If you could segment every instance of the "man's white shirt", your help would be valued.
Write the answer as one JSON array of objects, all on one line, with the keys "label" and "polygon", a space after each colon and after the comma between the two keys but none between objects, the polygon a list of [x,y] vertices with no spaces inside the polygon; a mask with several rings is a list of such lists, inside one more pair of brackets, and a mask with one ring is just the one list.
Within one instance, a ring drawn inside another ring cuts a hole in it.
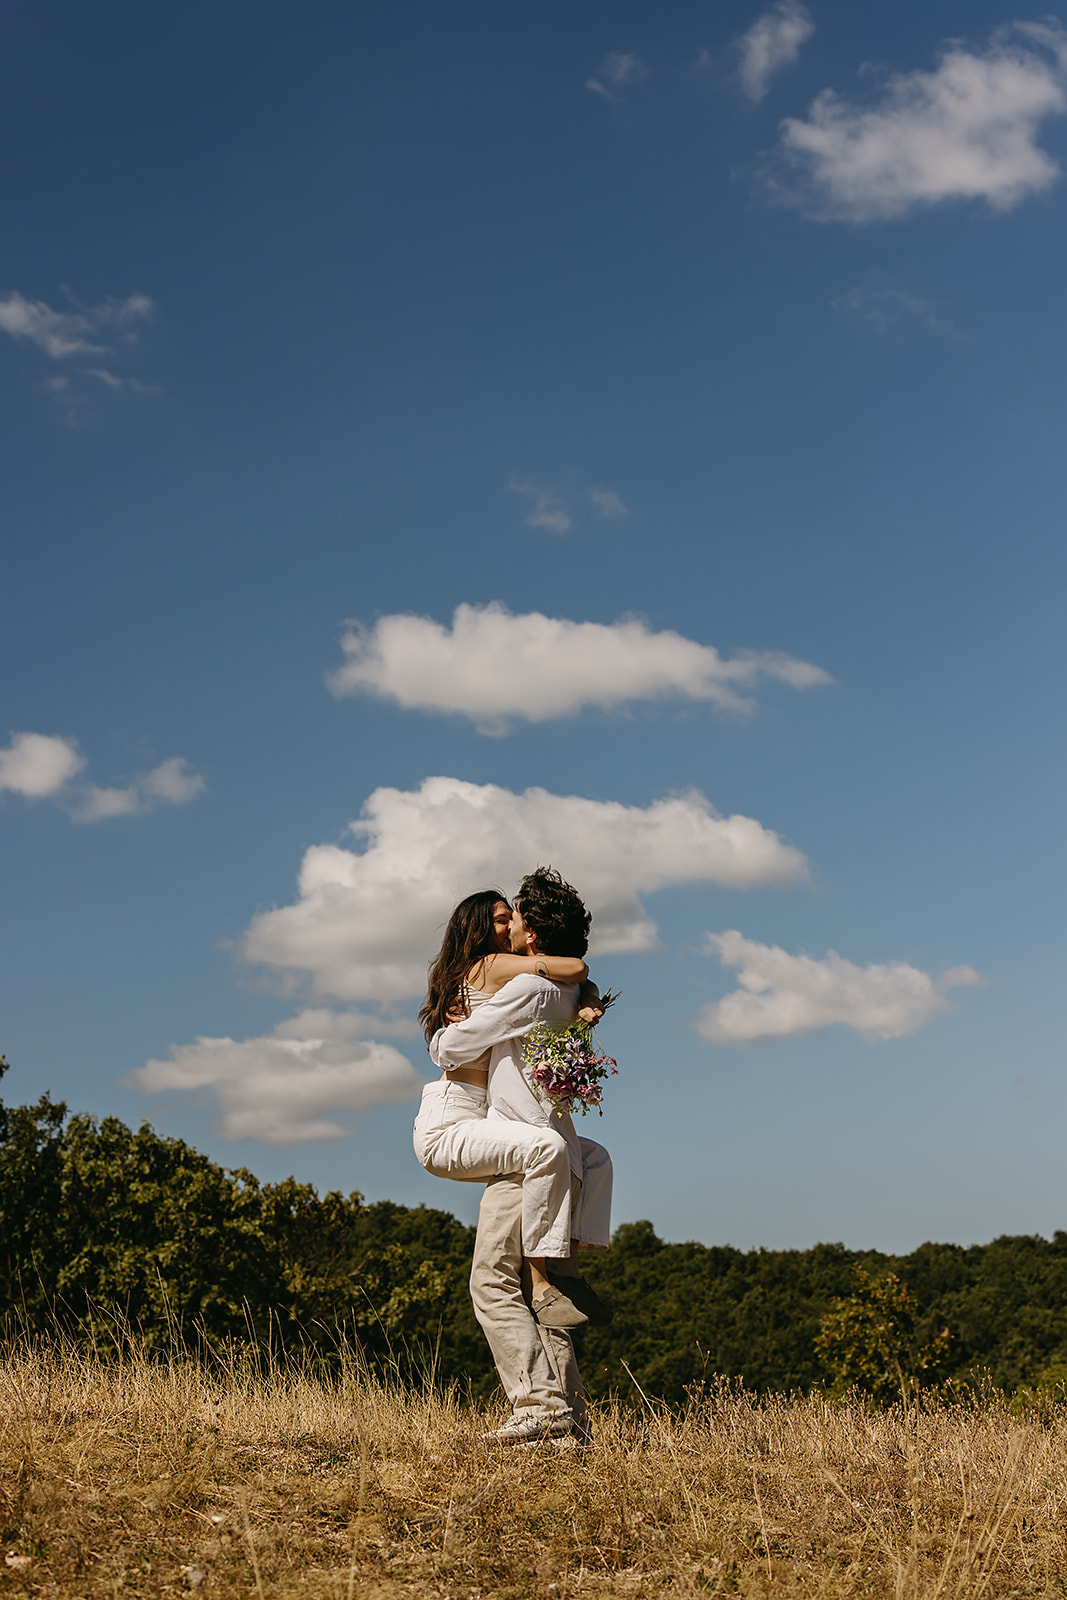
[{"label": "man's white shirt", "polygon": [[428,1046],[432,1061],[443,1070],[467,1065],[491,1050],[488,1078],[488,1116],[554,1129],[568,1142],[573,1173],[580,1179],[583,1171],[579,1138],[569,1114],[560,1114],[542,1101],[532,1087],[531,1070],[523,1060],[521,1040],[542,1022],[562,1029],[577,1019],[578,986],[558,984],[533,974],[524,974],[509,981],[492,997],[475,1008],[469,1017],[438,1030]]}]

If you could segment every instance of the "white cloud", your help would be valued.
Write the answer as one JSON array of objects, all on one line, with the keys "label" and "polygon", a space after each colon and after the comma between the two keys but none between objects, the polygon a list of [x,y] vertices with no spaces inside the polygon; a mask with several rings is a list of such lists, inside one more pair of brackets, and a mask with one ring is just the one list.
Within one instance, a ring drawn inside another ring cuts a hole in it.
[{"label": "white cloud", "polygon": [[315,996],[343,1001],[393,1002],[424,993],[427,967],[452,908],[462,896],[484,886],[509,891],[534,865],[551,863],[573,881],[594,914],[594,949],[599,952],[648,950],[656,945],[657,929],[639,897],[673,885],[713,883],[740,890],[805,883],[808,869],[803,855],[757,821],[741,814],[722,818],[698,791],[661,800],[645,808],[559,795],[535,787],[518,795],[501,787],[432,776],[413,792],[380,787],[369,797],[360,819],[350,825],[356,846],[314,845],[303,857],[296,903],[255,916],[240,945],[243,959],[307,982]]},{"label": "white cloud", "polygon": [[602,518],[613,519],[627,514],[628,509],[619,496],[612,491],[598,488],[589,490],[589,497],[594,506],[596,515]]},{"label": "white cloud", "polygon": [[35,344],[54,360],[81,355],[102,355],[106,347],[95,342],[107,330],[128,334],[137,324],[152,315],[155,306],[148,296],[134,293],[123,300],[111,298],[96,306],[57,311],[42,301],[30,301],[17,291],[13,291],[0,301],[0,330],[15,338],[25,339]]},{"label": "white cloud", "polygon": [[73,819],[80,822],[96,822],[120,816],[138,815],[150,809],[160,800],[173,804],[186,804],[205,789],[205,781],[199,774],[189,771],[186,759],[174,756],[125,787],[107,788],[88,785],[75,798],[72,810]]},{"label": "white cloud", "polygon": [[369,692],[395,701],[406,708],[466,715],[485,733],[505,732],[509,717],[538,722],[574,715],[587,705],[611,711],[635,700],[673,699],[708,701],[732,711],[750,711],[753,701],[743,692],[768,677],[801,689],[832,681],[822,669],[778,652],[748,652],[724,659],[714,647],[697,643],[671,631],[654,632],[638,619],[623,619],[609,625],[547,617],[539,613],[515,615],[499,604],[458,606],[450,628],[431,619],[400,614],[383,617],[372,628],[351,627],[341,640],[346,662],[326,679],[335,696]]},{"label": "white cloud", "polygon": [[611,52],[604,59],[597,71],[599,75],[590,78],[585,82],[588,89],[609,100],[616,98],[618,93],[636,85],[647,76],[647,68],[641,57],[631,53]]},{"label": "white cloud", "polygon": [[366,1013],[354,1007],[340,1012],[324,1008],[304,1009],[295,1016],[277,1024],[272,1032],[275,1037],[285,1039],[366,1039],[388,1037],[415,1037],[419,1032],[418,1024],[410,1017],[391,1017]]},{"label": "white cloud", "polygon": [[221,1114],[216,1125],[221,1134],[231,1140],[250,1139],[279,1146],[350,1137],[356,1129],[330,1115],[337,1112],[361,1113],[378,1106],[398,1104],[417,1098],[425,1082],[404,1055],[388,1044],[358,1040],[335,1033],[324,1037],[292,1037],[275,1034],[243,1041],[202,1037],[190,1045],[171,1047],[170,1060],[151,1059],[123,1081],[150,1094],[169,1090],[207,1092],[216,1098]]},{"label": "white cloud", "polygon": [[176,804],[186,803],[205,789],[203,777],[190,771],[184,757],[171,758],[125,787],[103,788],[94,784],[74,781],[87,763],[74,742],[60,737],[22,731],[12,735],[10,745],[0,750],[0,791],[6,789],[31,798],[53,797],[69,810],[75,821],[95,821],[140,813],[161,800]]},{"label": "white cloud", "polygon": [[161,392],[159,386],[145,383],[132,376],[121,377],[106,369],[96,368],[86,368],[87,375],[94,377],[114,392],[124,390],[143,395],[155,395]]},{"label": "white cloud", "polygon": [[831,308],[863,328],[899,342],[909,329],[917,329],[941,338],[960,339],[965,336],[928,301],[896,285],[886,272],[871,270],[864,280],[831,302]]},{"label": "white cloud", "polygon": [[951,969],[937,978],[902,962],[857,966],[829,950],[824,960],[790,954],[779,947],[755,943],[733,930],[718,934],[708,933],[708,953],[717,955],[723,967],[738,969],[739,989],[703,1009],[696,1028],[710,1043],[726,1045],[795,1037],[839,1023],[871,1039],[890,1039],[909,1034],[952,1007],[946,992],[954,987],[980,985],[984,981],[976,971],[964,966]]},{"label": "white cloud", "polygon": [[30,732],[12,733],[10,745],[0,750],[0,790],[6,789],[31,798],[48,797],[63,789],[84,765],[85,761],[72,740]]},{"label": "white cloud", "polygon": [[775,74],[796,61],[801,47],[815,33],[814,24],[806,7],[797,0],[780,0],[772,9],[762,14],[737,43],[741,58],[738,73],[744,91],[749,98],[757,102],[765,96],[771,79]]},{"label": "white cloud", "polygon": [[532,505],[525,519],[526,526],[533,528],[540,528],[553,533],[562,534],[570,529],[571,518],[566,509],[561,494],[551,487],[538,485],[528,480],[512,479],[508,486],[511,491],[532,500]]},{"label": "white cloud", "polygon": [[188,764],[184,757],[173,757],[163,762],[139,780],[139,785],[145,796],[162,799],[175,804],[187,803],[205,790],[205,782],[201,775],[188,771]]},{"label": "white cloud", "polygon": [[90,783],[79,795],[72,809],[74,820],[81,822],[92,822],[138,814],[142,808],[140,795],[137,786],[104,788]]},{"label": "white cloud", "polygon": [[781,157],[802,183],[799,193],[769,173],[764,175],[783,197],[806,202],[815,215],[859,222],[898,217],[915,208],[956,200],[984,200],[994,211],[1006,211],[1057,181],[1060,165],[1035,143],[1042,122],[1066,110],[1067,33],[1055,22],[1044,24],[1015,24],[996,33],[982,54],[959,43],[948,45],[935,69],[892,76],[875,106],[859,107],[827,89],[814,100],[807,120],[788,118],[782,124]]}]

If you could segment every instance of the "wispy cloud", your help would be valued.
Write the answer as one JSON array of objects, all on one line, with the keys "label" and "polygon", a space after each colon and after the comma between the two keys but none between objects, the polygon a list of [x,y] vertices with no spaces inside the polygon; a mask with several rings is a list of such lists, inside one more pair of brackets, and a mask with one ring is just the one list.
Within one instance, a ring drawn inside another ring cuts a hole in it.
[{"label": "wispy cloud", "polygon": [[153,315],[154,305],[148,296],[136,292],[122,300],[110,298],[96,306],[57,311],[42,301],[31,301],[17,291],[11,291],[6,298],[0,298],[0,330],[17,339],[25,339],[36,345],[53,359],[66,359],[74,356],[103,354],[107,346],[96,342],[105,333],[131,334],[138,324]]},{"label": "wispy cloud", "polygon": [[627,514],[628,509],[619,496],[613,491],[601,488],[594,488],[589,491],[589,498],[594,505],[595,513],[599,518],[613,519]]},{"label": "wispy cloud", "polygon": [[409,709],[465,715],[484,733],[503,734],[512,719],[539,722],[578,714],[585,707],[613,710],[636,701],[673,700],[707,702],[737,713],[753,709],[750,692],[760,680],[777,680],[799,689],[830,683],[828,672],[778,651],[746,652],[723,658],[716,649],[668,630],[655,632],[639,619],[625,618],[611,624],[579,622],[532,613],[515,615],[499,604],[457,606],[450,628],[429,618],[403,614],[388,615],[367,629],[353,624],[341,639],[346,662],[326,679],[335,696],[371,692]]},{"label": "wispy cloud", "polygon": [[777,73],[797,60],[801,48],[816,30],[806,7],[797,0],[780,0],[771,9],[761,15],[737,42],[740,57],[738,76],[745,94],[756,103],[766,95],[771,80]]},{"label": "wispy cloud", "polygon": [[[15,340],[32,345],[50,360],[78,364],[79,370],[73,377],[68,373],[51,375],[40,386],[54,397],[71,422],[83,415],[92,390],[98,383],[110,391],[144,395],[159,394],[159,387],[114,370],[138,339],[141,326],[155,314],[154,302],[146,295],[137,292],[121,299],[111,297],[95,306],[82,306],[72,299],[69,308],[57,310],[43,301],[29,299],[16,290],[0,298],[0,331]],[[84,382],[88,377],[95,381],[87,387]],[[92,357],[94,365],[84,365]]]},{"label": "wispy cloud", "polygon": [[640,83],[647,75],[648,69],[640,56],[632,53],[612,52],[605,57],[595,75],[586,80],[586,88],[608,100],[615,100],[624,92]]},{"label": "wispy cloud", "polygon": [[798,1037],[839,1023],[871,1040],[899,1038],[914,1031],[953,1007],[947,992],[955,987],[981,985],[985,980],[969,966],[954,967],[936,978],[903,962],[857,966],[830,950],[822,961],[748,940],[735,930],[707,935],[707,952],[718,957],[723,967],[738,970],[739,988],[720,1001],[703,1008],[696,1030],[712,1044],[729,1045]]},{"label": "wispy cloud", "polygon": [[[97,378],[100,382],[113,391],[127,390],[131,392],[146,395],[159,394],[159,386],[146,384],[134,377],[121,377],[105,369],[97,368],[86,368],[87,375]],[[65,384],[66,380],[60,380]]]},{"label": "wispy cloud", "polygon": [[508,486],[511,491],[531,501],[531,508],[524,519],[527,526],[558,534],[567,533],[573,522],[566,508],[560,491],[549,486],[539,485],[531,481],[513,478]]},{"label": "wispy cloud", "polygon": [[898,342],[912,329],[938,337],[958,340],[965,338],[964,334],[928,300],[900,287],[885,273],[879,270],[870,270],[862,281],[831,302],[831,308],[859,327]]},{"label": "wispy cloud", "polygon": [[574,499],[584,498],[592,506],[594,516],[603,519],[613,519],[627,514],[628,510],[621,497],[613,490],[602,487],[594,487],[582,492],[576,490],[571,494],[556,486],[538,483],[532,480],[513,477],[508,484],[509,490],[530,502],[530,508],[524,520],[527,526],[558,534],[567,533],[573,525],[572,503]]},{"label": "wispy cloud", "polygon": [[101,788],[80,778],[87,762],[74,740],[31,732],[12,733],[9,746],[0,749],[0,791],[6,790],[32,800],[53,799],[63,806],[78,823],[139,814],[161,801],[173,804],[185,804],[205,789],[204,778],[190,770],[184,757],[171,758],[122,788]]},{"label": "wispy cloud", "polygon": [[302,860],[295,903],[256,915],[239,946],[243,960],[273,970],[284,984],[302,980],[321,1000],[395,1002],[424,993],[427,960],[456,901],[474,885],[495,884],[507,892],[535,862],[551,863],[578,885],[594,916],[593,947],[598,952],[647,950],[657,945],[657,926],[643,904],[644,895],[672,886],[716,883],[739,890],[805,884],[808,872],[804,855],[751,816],[721,816],[697,790],[663,799],[643,808],[531,788],[521,793],[446,777],[430,777],[413,791],[379,788],[371,794],[359,819],[350,825],[352,848],[329,844],[311,847]]},{"label": "wispy cloud", "polygon": [[945,48],[935,69],[892,76],[874,105],[860,106],[827,89],[814,100],[806,119],[786,118],[776,164],[764,169],[764,181],[780,199],[802,205],[814,216],[862,223],[899,217],[913,210],[954,201],[979,200],[1001,213],[1051,186],[1060,176],[1060,165],[1036,143],[1042,123],[1067,111],[1067,35],[1057,22],[1016,24],[996,32],[983,52],[956,42]]}]

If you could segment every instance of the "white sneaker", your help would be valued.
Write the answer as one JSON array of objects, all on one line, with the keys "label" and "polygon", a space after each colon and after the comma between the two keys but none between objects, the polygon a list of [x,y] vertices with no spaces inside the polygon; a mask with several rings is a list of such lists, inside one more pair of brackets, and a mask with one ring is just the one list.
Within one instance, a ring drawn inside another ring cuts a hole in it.
[{"label": "white sneaker", "polygon": [[499,1429],[483,1435],[481,1441],[501,1445],[524,1445],[549,1440],[563,1439],[571,1433],[573,1425],[572,1418],[564,1413],[553,1416],[514,1415]]},{"label": "white sneaker", "polygon": [[529,1451],[534,1450],[547,1450],[551,1452],[585,1455],[592,1451],[593,1444],[591,1439],[581,1439],[575,1433],[556,1437],[541,1437],[526,1441],[519,1448]]}]

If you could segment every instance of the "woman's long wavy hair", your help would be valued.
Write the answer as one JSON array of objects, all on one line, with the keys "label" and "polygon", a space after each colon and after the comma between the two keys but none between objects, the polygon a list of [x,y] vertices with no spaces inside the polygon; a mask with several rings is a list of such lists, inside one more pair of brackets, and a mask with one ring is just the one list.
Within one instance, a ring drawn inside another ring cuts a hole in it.
[{"label": "woman's long wavy hair", "polygon": [[469,1012],[463,997],[463,987],[469,971],[482,959],[497,952],[493,920],[494,906],[501,902],[508,904],[507,897],[497,889],[487,889],[468,896],[456,906],[447,925],[441,947],[429,970],[427,997],[418,1014],[428,1043],[436,1031],[447,1023],[449,1013],[454,1011]]}]

